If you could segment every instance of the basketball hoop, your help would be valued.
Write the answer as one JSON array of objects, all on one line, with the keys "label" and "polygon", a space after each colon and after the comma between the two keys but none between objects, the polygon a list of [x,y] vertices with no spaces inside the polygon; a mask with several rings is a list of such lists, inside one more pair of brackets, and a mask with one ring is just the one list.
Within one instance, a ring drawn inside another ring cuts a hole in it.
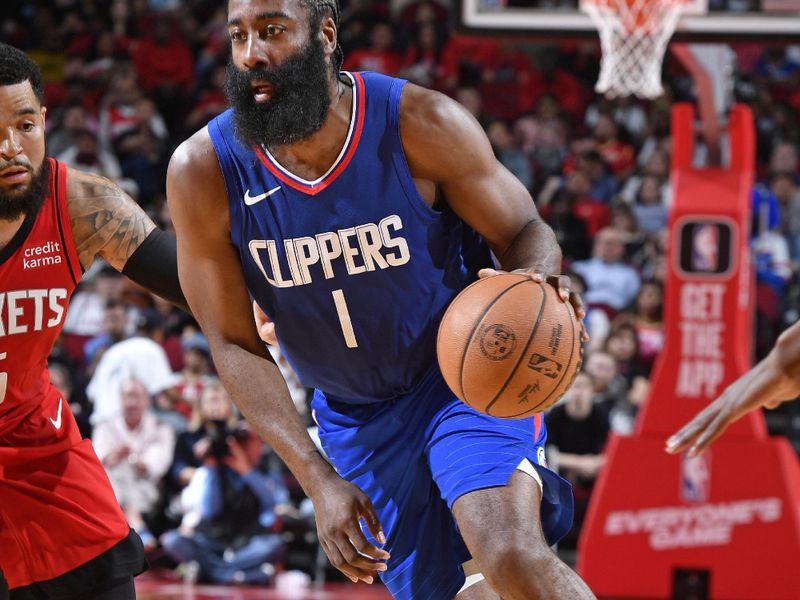
[{"label": "basketball hoop", "polygon": [[600,34],[602,53],[601,71],[595,90],[610,97],[635,95],[642,98],[655,98],[662,94],[661,68],[668,41],[674,32],[687,0],[581,0],[581,9],[591,17]]}]

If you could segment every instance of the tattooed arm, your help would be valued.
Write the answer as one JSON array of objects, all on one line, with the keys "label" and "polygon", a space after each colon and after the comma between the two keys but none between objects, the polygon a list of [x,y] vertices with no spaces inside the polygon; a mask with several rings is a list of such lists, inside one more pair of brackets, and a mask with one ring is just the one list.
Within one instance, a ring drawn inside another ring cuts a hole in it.
[{"label": "tattooed arm", "polygon": [[103,177],[75,169],[69,168],[67,175],[67,201],[70,222],[76,249],[81,266],[86,270],[98,255],[112,266],[149,290],[182,308],[188,310],[178,282],[175,238],[159,230],[139,205],[118,186]]},{"label": "tattooed arm", "polygon": [[98,255],[119,271],[123,269],[128,259],[156,226],[138,205],[120,187],[103,177],[70,168],[67,177],[67,191],[69,216],[78,257],[83,268],[87,269]]}]

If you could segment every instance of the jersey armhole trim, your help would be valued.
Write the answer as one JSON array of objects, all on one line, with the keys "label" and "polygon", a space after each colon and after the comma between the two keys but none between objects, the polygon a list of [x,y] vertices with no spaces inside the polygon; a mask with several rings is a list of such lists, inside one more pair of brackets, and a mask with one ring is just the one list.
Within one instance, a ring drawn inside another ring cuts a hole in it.
[{"label": "jersey armhole trim", "polygon": [[[76,286],[84,271],[83,267],[80,262],[75,249],[74,239],[71,239],[69,245],[67,242],[64,227],[62,212],[62,201],[63,203],[64,213],[68,214],[67,205],[66,182],[66,169],[60,162],[53,160],[52,163],[55,169],[54,186],[54,197],[56,209],[56,219],[62,246],[73,284]],[[78,264],[78,270],[75,269],[75,264]]]},{"label": "jersey armhole trim", "polygon": [[32,230],[39,211],[38,212],[27,214],[20,228],[4,248],[0,252],[0,265],[6,262],[22,245]]},{"label": "jersey armhole trim", "polygon": [[400,127],[400,107],[403,90],[408,81],[400,79],[394,79],[390,84],[387,112],[388,121],[387,125],[391,130],[396,142],[397,151],[393,153],[393,164],[398,178],[405,194],[412,208],[418,212],[425,219],[437,218],[441,213],[429,206],[421,196],[418,191],[411,172],[404,149]]},{"label": "jersey armhole trim", "polygon": [[[233,150],[226,139],[219,121],[224,114],[210,121],[207,127],[209,137],[218,163],[225,187],[226,191],[229,218],[232,223],[235,216],[235,212],[240,205],[239,198],[241,198],[242,194],[237,185],[235,177],[229,178],[228,172],[232,174],[237,173],[237,167],[233,158]],[[232,243],[238,247],[233,237],[232,228],[229,233],[229,237]],[[216,131],[211,131],[213,127]]]}]

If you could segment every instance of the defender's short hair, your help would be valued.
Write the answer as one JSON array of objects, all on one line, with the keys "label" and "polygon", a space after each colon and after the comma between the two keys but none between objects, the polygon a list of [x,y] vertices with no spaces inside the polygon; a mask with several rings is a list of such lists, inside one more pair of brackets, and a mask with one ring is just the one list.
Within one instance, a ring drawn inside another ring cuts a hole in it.
[{"label": "defender's short hair", "polygon": [[27,54],[17,48],[0,42],[0,86],[7,86],[29,81],[40,105],[44,105],[44,90],[40,68]]}]

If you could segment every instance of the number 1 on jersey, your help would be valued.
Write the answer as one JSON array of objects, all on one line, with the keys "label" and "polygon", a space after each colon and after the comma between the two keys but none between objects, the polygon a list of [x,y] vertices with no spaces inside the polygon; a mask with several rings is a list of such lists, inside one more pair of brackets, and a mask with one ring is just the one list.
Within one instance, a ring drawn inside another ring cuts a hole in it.
[{"label": "number 1 on jersey", "polygon": [[331,292],[335,304],[340,323],[347,348],[354,348],[358,347],[348,309],[342,290],[338,289]]},{"label": "number 1 on jersey", "polygon": [[[0,404],[4,403],[7,387],[7,372],[0,372]],[[7,358],[7,353],[3,352],[0,355],[0,360]]]}]

